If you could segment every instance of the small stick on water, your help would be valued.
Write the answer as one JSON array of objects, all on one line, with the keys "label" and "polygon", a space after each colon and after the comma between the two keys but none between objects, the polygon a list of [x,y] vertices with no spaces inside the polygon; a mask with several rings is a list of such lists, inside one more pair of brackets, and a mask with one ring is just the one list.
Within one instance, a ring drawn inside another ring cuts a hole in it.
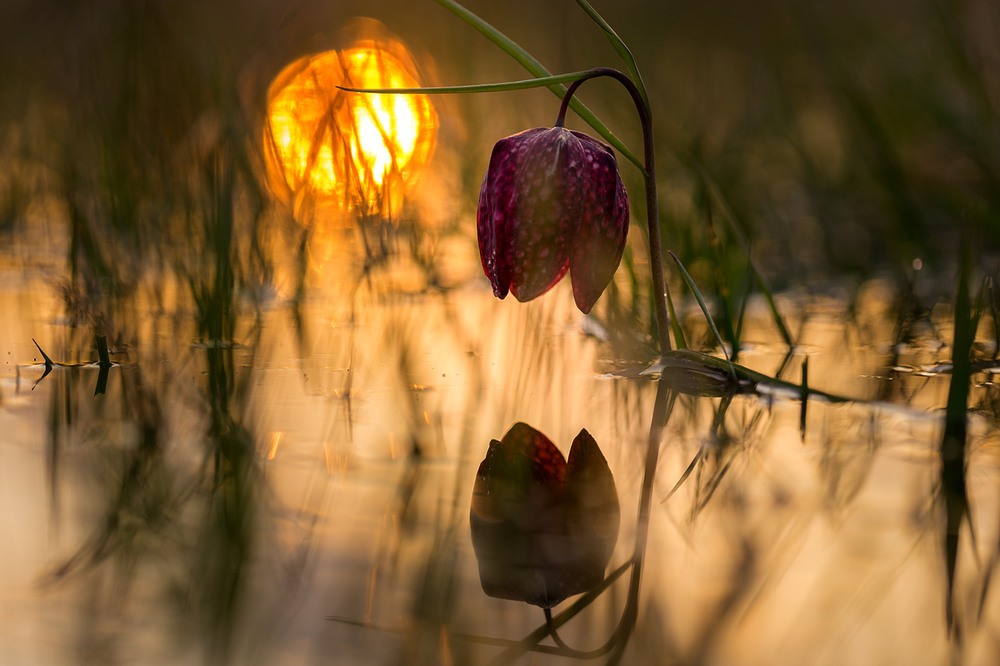
[{"label": "small stick on water", "polygon": [[805,439],[807,414],[807,405],[809,397],[808,378],[808,362],[809,358],[807,355],[803,360],[801,372],[802,376],[801,387],[801,397],[800,428],[800,437],[803,442]]},{"label": "small stick on water", "polygon": [[44,360],[44,364],[47,371],[51,370],[54,365],[54,363],[48,356],[33,337],[32,340],[38,350],[41,354]]},{"label": "small stick on water", "polygon": [[35,382],[32,386],[32,390],[46,377],[50,374],[55,364],[48,356],[33,337],[32,341],[41,354],[44,360],[44,372]]},{"label": "small stick on water", "polygon": [[98,365],[102,368],[110,367],[112,364],[109,357],[109,353],[107,343],[106,336],[99,334],[95,334],[95,342],[99,358],[99,362]]}]

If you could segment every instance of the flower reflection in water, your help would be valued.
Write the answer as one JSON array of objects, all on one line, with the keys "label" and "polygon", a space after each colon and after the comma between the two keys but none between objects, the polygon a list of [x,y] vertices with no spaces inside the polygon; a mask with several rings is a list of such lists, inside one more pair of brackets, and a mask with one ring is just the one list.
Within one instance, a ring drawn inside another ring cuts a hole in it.
[{"label": "flower reflection in water", "polygon": [[487,596],[523,601],[549,609],[569,596],[590,590],[601,583],[618,536],[620,510],[614,479],[599,446],[586,430],[581,430],[572,444],[568,461],[546,436],[524,423],[516,423],[500,441],[493,440],[478,471],[473,492],[470,520],[473,545],[478,559],[481,584]]}]

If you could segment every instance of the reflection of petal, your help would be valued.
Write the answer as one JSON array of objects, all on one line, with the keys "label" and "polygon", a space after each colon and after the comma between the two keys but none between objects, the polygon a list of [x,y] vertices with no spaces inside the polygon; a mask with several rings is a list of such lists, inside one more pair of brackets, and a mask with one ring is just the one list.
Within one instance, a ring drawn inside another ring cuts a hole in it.
[{"label": "reflection of petal", "polygon": [[564,505],[560,498],[565,467],[561,453],[544,435],[523,424],[516,424],[501,441],[493,440],[476,477],[470,519],[473,544],[478,558],[482,587],[489,596],[524,601],[549,607],[549,581],[557,577],[564,564],[559,561],[559,554],[568,552]]},{"label": "reflection of petal", "polygon": [[548,485],[550,484],[561,485],[564,481],[566,469],[566,462],[561,452],[545,435],[525,423],[517,423],[507,432],[502,441],[502,447],[510,456],[515,456],[519,463],[528,466],[532,473],[534,479]]},{"label": "reflection of petal", "polygon": [[584,429],[574,441],[568,466],[559,450],[546,436],[522,422],[510,429],[501,441],[493,440],[477,474],[470,513],[472,539],[479,565],[481,583],[486,594],[496,597],[523,601],[544,607],[553,606],[569,596],[592,588],[601,582],[617,538],[619,515],[617,495],[609,468],[595,441]]},{"label": "reflection of petal", "polygon": [[586,560],[585,567],[592,569],[599,569],[601,576],[593,585],[599,583],[617,541],[620,521],[620,510],[615,482],[605,459],[593,437],[584,428],[576,437],[571,448],[567,470],[566,494],[567,500],[574,507],[569,516],[569,528],[580,551],[581,559]]},{"label": "reflection of petal", "polygon": [[474,489],[473,510],[474,514],[489,522],[510,521],[518,524],[539,518],[535,512],[544,512],[559,504],[566,468],[566,464],[562,454],[546,436],[526,424],[517,423],[507,432],[502,441],[493,440],[478,472]]}]

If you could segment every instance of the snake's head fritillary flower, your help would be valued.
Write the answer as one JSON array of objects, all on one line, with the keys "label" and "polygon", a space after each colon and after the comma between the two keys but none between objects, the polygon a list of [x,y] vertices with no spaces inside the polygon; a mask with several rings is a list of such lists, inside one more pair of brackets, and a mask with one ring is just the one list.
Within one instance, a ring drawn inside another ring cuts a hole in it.
[{"label": "snake's head fritillary flower", "polygon": [[557,447],[542,433],[523,423],[516,423],[500,441],[493,440],[479,468],[474,486],[470,518],[472,541],[477,556],[482,587],[489,596],[528,602],[544,608],[552,607],[571,595],[588,591],[601,583],[617,539],[620,519],[620,509],[613,477],[599,446],[586,430],[582,430],[572,443],[568,463]]},{"label": "snake's head fritillary flower", "polygon": [[481,187],[477,218],[479,244],[482,263],[496,296],[502,299],[510,292],[520,301],[528,301],[546,292],[569,270],[576,304],[581,311],[588,314],[612,278],[623,253],[629,222],[628,198],[611,148],[583,133],[560,127],[530,129],[498,141],[493,150],[489,166]]}]

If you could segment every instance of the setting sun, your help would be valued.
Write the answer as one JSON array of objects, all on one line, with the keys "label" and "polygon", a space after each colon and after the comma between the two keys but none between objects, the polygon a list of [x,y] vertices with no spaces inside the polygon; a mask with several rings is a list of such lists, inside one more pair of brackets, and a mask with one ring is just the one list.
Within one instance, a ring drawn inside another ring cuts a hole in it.
[{"label": "setting sun", "polygon": [[405,188],[412,185],[433,150],[437,126],[437,114],[426,95],[348,93],[336,87],[371,88],[412,88],[420,85],[411,59],[401,42],[362,41],[343,51],[332,51],[302,58],[288,66],[276,77],[269,91],[265,142],[271,188],[298,207],[306,196],[319,204],[331,204],[365,213],[393,214],[399,209]]}]

